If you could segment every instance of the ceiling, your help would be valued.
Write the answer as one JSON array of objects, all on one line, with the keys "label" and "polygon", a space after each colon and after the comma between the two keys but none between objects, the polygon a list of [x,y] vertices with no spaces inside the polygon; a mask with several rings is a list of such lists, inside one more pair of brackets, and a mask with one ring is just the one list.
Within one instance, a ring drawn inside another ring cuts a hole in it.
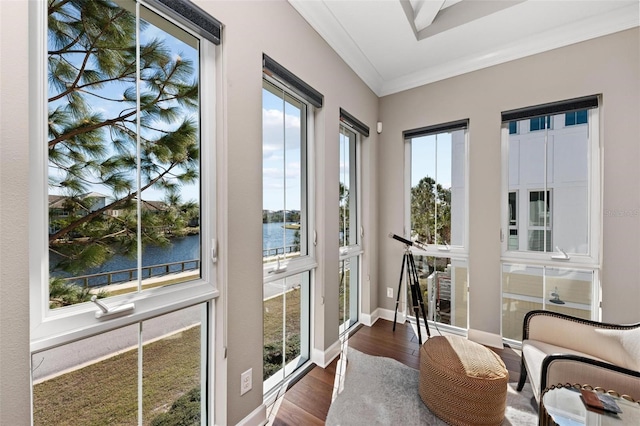
[{"label": "ceiling", "polygon": [[452,0],[287,0],[379,97],[494,65],[612,33],[640,26],[640,0],[520,0],[516,1]]}]

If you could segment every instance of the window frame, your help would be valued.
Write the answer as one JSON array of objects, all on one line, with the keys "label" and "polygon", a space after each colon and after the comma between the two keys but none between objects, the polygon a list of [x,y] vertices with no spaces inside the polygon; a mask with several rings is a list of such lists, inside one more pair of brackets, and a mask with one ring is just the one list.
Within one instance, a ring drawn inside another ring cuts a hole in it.
[{"label": "window frame", "polygon": [[363,134],[359,131],[341,122],[339,126],[339,137],[346,137],[346,132],[353,136],[353,147],[349,143],[349,166],[351,185],[350,190],[354,188],[356,193],[355,202],[355,225],[352,230],[356,232],[356,243],[340,246],[339,247],[338,261],[342,269],[347,260],[351,260],[351,269],[354,261],[356,264],[355,270],[357,274],[356,288],[357,292],[355,301],[350,296],[349,305],[350,311],[355,310],[356,317],[348,322],[346,321],[339,325],[339,335],[343,334],[359,321],[361,308],[362,274],[362,260],[364,251],[362,243],[362,239],[364,231],[362,224],[362,197],[361,174],[362,160],[361,155]]},{"label": "window frame", "polygon": [[263,284],[275,281],[310,270],[314,269],[318,266],[316,258],[315,203],[315,198],[309,195],[315,193],[315,183],[314,174],[315,154],[313,144],[315,109],[310,103],[275,79],[263,73],[263,90],[265,90],[265,82],[278,89],[305,105],[306,112],[303,116],[305,120],[305,140],[301,142],[301,150],[306,158],[303,165],[301,161],[301,177],[302,192],[300,217],[302,222],[306,222],[306,235],[303,237],[301,232],[301,238],[306,238],[307,244],[307,254],[285,260],[279,263],[271,262],[263,264]]},{"label": "window frame", "polygon": [[339,260],[341,261],[347,258],[359,255],[363,252],[361,239],[363,230],[361,223],[361,193],[360,174],[361,160],[360,155],[362,134],[340,123],[340,135],[343,135],[342,131],[345,130],[354,136],[353,151],[349,146],[350,163],[349,168],[354,171],[349,173],[352,181],[352,188],[356,191],[355,204],[355,214],[353,218],[355,221],[355,226],[349,228],[352,232],[355,231],[356,235],[356,243],[350,244],[340,246]]},{"label": "window frame", "polygon": [[[509,221],[508,193],[514,191],[509,189],[509,128],[508,121],[502,122],[501,133],[502,180],[501,197],[501,245],[502,261],[508,263],[525,263],[530,262],[551,266],[555,264],[559,267],[600,268],[600,262],[602,218],[602,173],[601,138],[599,121],[600,117],[601,101],[597,107],[588,108],[587,136],[589,140],[587,158],[588,190],[588,201],[589,211],[587,217],[588,223],[587,227],[589,235],[588,252],[584,254],[576,253],[569,253],[570,260],[561,256],[552,243],[551,252],[540,252],[508,249]],[[529,190],[552,190],[552,188],[537,186]],[[560,113],[554,111],[551,115],[553,120]],[[554,129],[543,129],[547,131]],[[527,230],[529,229],[527,220]]]},{"label": "window frame", "polygon": [[[469,130],[468,125],[463,129],[454,129],[453,131],[460,130],[464,131],[464,158],[463,162],[464,166],[464,204],[465,202],[463,219],[464,231],[463,242],[462,246],[457,246],[428,244],[426,248],[414,246],[410,249],[417,255],[433,257],[445,257],[465,260],[468,258],[469,236]],[[414,137],[406,137],[404,140],[405,151],[404,202],[404,237],[410,239],[411,227],[411,207],[412,151],[411,143]],[[451,131],[443,130],[436,133],[451,133]]]},{"label": "window frame", "polygon": [[[468,328],[469,320],[469,229],[470,220],[469,209],[469,145],[470,141],[468,119],[465,126],[447,130],[445,125],[433,127],[444,127],[446,128],[431,134],[449,133],[460,130],[464,131],[464,158],[462,162],[464,169],[464,212],[463,219],[464,233],[461,246],[447,246],[431,244],[424,246],[413,245],[410,249],[414,256],[418,257],[438,259],[449,259],[452,266],[456,268],[464,266],[466,273],[464,280],[465,288],[456,288],[454,283],[452,295],[462,294],[466,299],[466,325],[454,325],[438,322],[439,326],[448,329],[463,333]],[[410,239],[411,226],[412,150],[411,144],[413,137],[405,137],[404,142],[405,147],[404,206],[404,237]],[[423,300],[428,308],[429,322],[437,320],[432,304],[432,300],[430,296],[428,300]],[[407,288],[400,299],[406,306],[406,318],[413,321],[409,311]],[[454,299],[450,300],[452,312],[455,312]]]},{"label": "window frame", "polygon": [[[300,237],[307,240],[307,254],[281,261],[263,262],[263,286],[272,283],[299,275],[308,274],[308,288],[305,293],[301,288],[301,295],[308,294],[307,306],[301,305],[301,309],[306,306],[309,310],[300,317],[308,319],[308,327],[300,329],[300,343],[301,353],[293,359],[287,361],[283,368],[262,382],[263,388],[263,395],[271,395],[278,385],[289,378],[295,371],[311,359],[312,351],[312,334],[315,276],[317,266],[316,249],[315,210],[316,206],[315,193],[315,146],[314,142],[315,126],[315,106],[279,80],[263,72],[262,85],[262,90],[267,90],[279,97],[283,95],[271,91],[276,89],[286,97],[291,97],[305,106],[301,114],[301,133],[303,133],[300,150],[305,161],[301,161],[301,201],[300,212],[301,230],[306,230],[306,235]],[[303,354],[303,348],[308,348],[308,354]],[[264,108],[264,98],[262,97],[261,108]]]},{"label": "window frame", "polygon": [[[47,3],[37,1],[30,10],[30,19],[34,29],[34,36],[31,41],[30,57],[32,73],[29,77],[32,100],[30,104],[30,163],[34,172],[30,174],[30,229],[29,233],[30,257],[29,284],[30,288],[31,352],[36,352],[143,321],[174,311],[213,300],[218,296],[216,256],[217,243],[216,158],[216,95],[217,72],[216,65],[219,49],[212,43],[151,4],[137,4],[150,10],[186,31],[201,41],[199,71],[201,77],[200,82],[200,193],[201,222],[205,224],[201,233],[201,255],[200,278],[188,282],[110,297],[101,301],[111,308],[127,303],[135,303],[135,310],[127,315],[96,318],[97,307],[91,301],[53,310],[49,309],[48,228],[48,208],[48,152],[42,141],[47,140],[46,124],[48,115],[47,86]],[[207,327],[212,328],[211,316]]]}]

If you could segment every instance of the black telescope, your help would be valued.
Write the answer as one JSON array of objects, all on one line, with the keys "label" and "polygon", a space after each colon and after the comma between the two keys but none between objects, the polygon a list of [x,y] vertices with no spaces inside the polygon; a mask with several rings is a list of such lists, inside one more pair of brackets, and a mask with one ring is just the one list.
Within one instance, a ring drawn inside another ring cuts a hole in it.
[{"label": "black telescope", "polygon": [[417,241],[412,241],[393,233],[389,233],[388,235],[389,237],[401,242],[406,245],[409,246],[414,246],[420,249],[426,250],[427,249],[427,245],[426,244],[416,240]]},{"label": "black telescope", "polygon": [[427,320],[426,311],[419,284],[419,280],[417,270],[414,259],[413,254],[409,248],[411,246],[415,246],[426,250],[426,245],[417,241],[413,242],[405,238],[389,232],[389,237],[401,242],[406,245],[400,275],[394,316],[393,331],[395,330],[402,286],[403,278],[405,278],[406,288],[410,292],[413,310],[415,314],[419,346],[423,345],[420,324],[420,313],[422,313],[422,317],[425,325],[428,337],[430,337],[430,332]]},{"label": "black telescope", "polygon": [[389,233],[388,236],[407,245],[412,246],[413,246],[414,243],[413,242],[398,235],[393,233]]}]

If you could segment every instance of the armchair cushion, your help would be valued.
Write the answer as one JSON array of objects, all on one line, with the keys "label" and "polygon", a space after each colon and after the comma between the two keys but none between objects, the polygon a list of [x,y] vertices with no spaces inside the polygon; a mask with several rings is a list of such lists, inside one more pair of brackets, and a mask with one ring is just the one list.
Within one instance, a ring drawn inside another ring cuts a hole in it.
[{"label": "armchair cushion", "polygon": [[523,333],[521,374],[517,389],[521,391],[528,374],[537,401],[545,387],[562,383],[589,385],[615,391],[630,396],[635,399],[640,398],[640,324],[624,325],[609,324],[587,320],[553,312],[537,310],[526,314],[523,324]]},{"label": "armchair cushion", "polygon": [[[534,395],[540,395],[543,389],[540,388],[541,382],[542,365],[545,358],[551,354],[557,354],[576,355],[586,357],[590,357],[590,355],[563,347],[542,342],[529,340],[523,343],[522,350],[522,356],[526,361],[526,366],[532,390]],[[558,384],[554,381],[549,383]]]},{"label": "armchair cushion", "polygon": [[622,366],[629,369],[640,371],[640,327],[635,329],[625,330],[611,330],[607,329],[595,331],[599,334],[603,336],[603,345],[607,351],[612,351],[612,356],[611,363]]}]

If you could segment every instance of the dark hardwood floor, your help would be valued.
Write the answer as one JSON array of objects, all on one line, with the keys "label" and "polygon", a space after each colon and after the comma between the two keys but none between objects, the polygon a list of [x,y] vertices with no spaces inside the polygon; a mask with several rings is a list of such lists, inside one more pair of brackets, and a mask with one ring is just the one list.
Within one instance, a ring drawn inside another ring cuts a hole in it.
[{"label": "dark hardwood floor", "polygon": [[[289,388],[273,410],[278,409],[274,418],[272,413],[272,424],[277,426],[290,425],[324,425],[331,402],[338,362],[337,358],[325,369],[316,366]],[[371,327],[361,326],[348,338],[348,345],[361,352],[376,356],[382,356],[395,359],[415,369],[419,369],[419,347],[417,338],[409,324],[397,324],[395,333],[392,329],[394,323],[384,320],[379,320]],[[510,374],[510,381],[515,382],[519,379],[520,363],[520,352],[508,347],[502,349],[490,348],[501,356]],[[432,336],[438,335],[438,331],[434,327],[430,330]],[[269,406],[268,413],[273,408]]]}]

